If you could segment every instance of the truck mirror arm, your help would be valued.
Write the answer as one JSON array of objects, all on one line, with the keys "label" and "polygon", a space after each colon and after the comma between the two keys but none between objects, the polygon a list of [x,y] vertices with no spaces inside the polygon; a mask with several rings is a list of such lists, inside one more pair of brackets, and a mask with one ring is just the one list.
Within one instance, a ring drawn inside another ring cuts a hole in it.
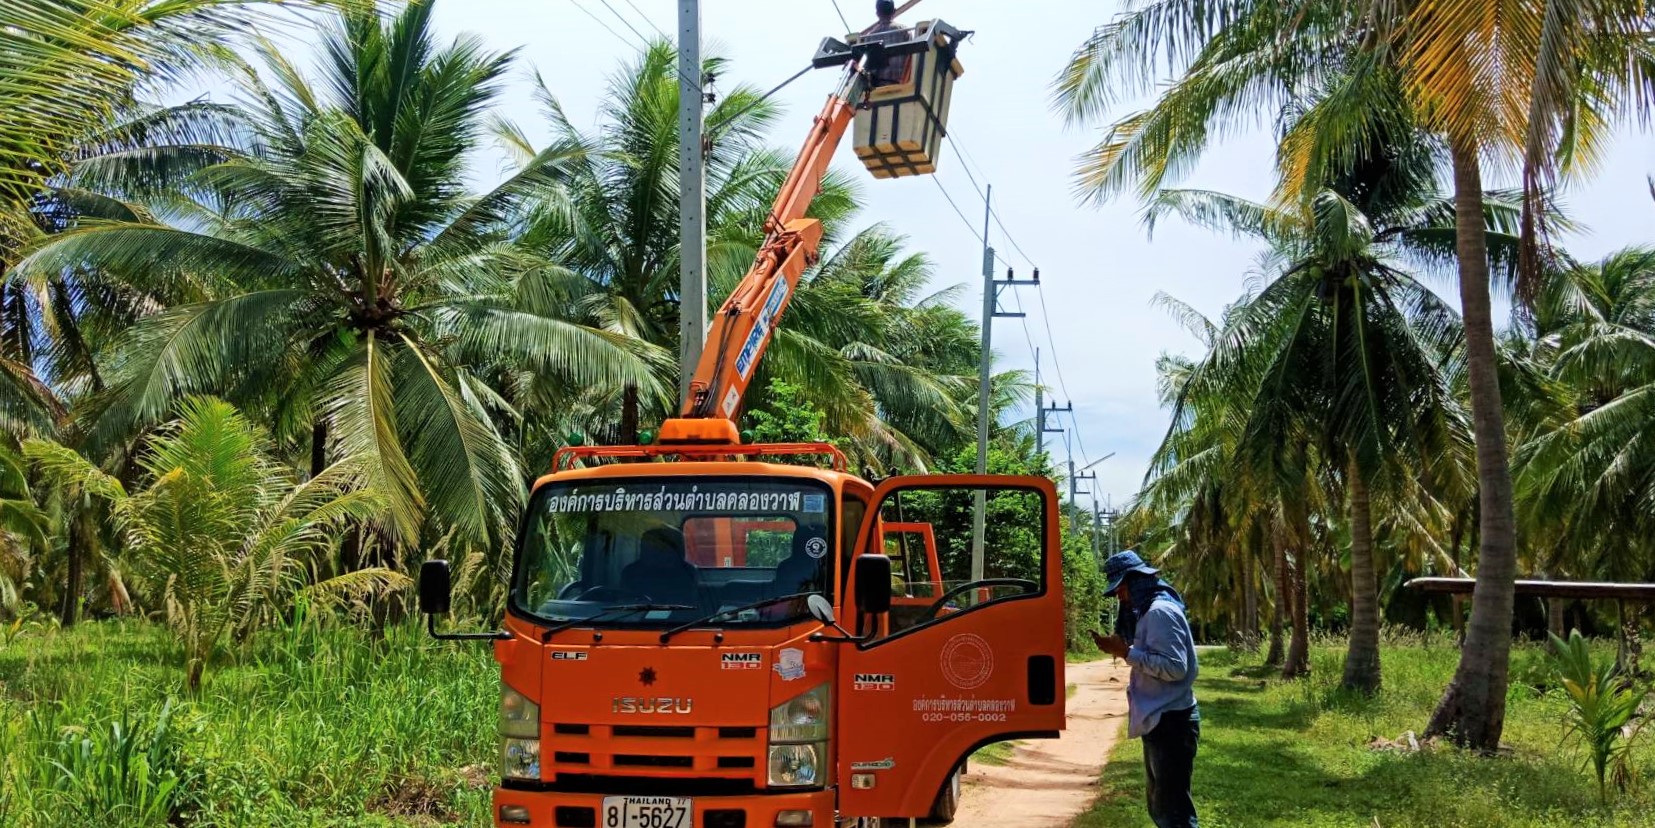
[{"label": "truck mirror arm", "polygon": [[514,637],[511,633],[501,630],[486,632],[460,633],[443,633],[436,630],[435,622],[436,614],[427,614],[427,623],[428,634],[434,639],[448,641],[497,640],[509,640]]}]

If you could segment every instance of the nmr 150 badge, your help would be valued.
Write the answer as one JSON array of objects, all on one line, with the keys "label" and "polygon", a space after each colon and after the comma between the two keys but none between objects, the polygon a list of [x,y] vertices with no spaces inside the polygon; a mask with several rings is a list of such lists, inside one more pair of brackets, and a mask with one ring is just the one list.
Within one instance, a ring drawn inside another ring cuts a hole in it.
[{"label": "nmr 150 badge", "polygon": [[721,670],[749,670],[762,668],[763,660],[762,652],[728,652],[720,654]]}]

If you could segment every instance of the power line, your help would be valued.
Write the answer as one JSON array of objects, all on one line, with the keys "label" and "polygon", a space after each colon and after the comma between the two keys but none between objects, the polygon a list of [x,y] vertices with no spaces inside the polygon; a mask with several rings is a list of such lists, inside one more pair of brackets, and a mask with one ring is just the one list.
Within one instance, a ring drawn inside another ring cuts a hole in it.
[{"label": "power line", "polygon": [[608,0],[598,0],[601,4],[637,37],[640,43],[647,50],[650,44],[649,39],[640,32],[637,28],[633,26],[629,19],[619,13],[611,4]]},{"label": "power line", "polygon": [[633,44],[592,12],[580,4],[579,0],[570,0],[571,4],[623,43],[630,48]]},{"label": "power line", "polygon": [[[982,196],[982,188],[978,186],[976,176],[972,175],[971,167],[976,167],[978,173],[986,180],[987,176],[982,167],[958,139],[956,131],[950,131],[946,137],[967,176],[977,188],[979,195]],[[995,224],[1028,266],[1034,268],[1035,264],[1006,227],[998,212],[991,207],[989,211]]]},{"label": "power line", "polygon": [[974,238],[981,243],[986,243],[981,234],[967,217],[941,183],[938,177],[933,174],[927,177],[934,183]]},{"label": "power line", "polygon": [[628,6],[632,8],[645,22],[665,40],[671,41],[672,39],[667,33],[658,26],[630,0],[624,0]]},{"label": "power line", "polygon": [[837,0],[831,0],[833,6],[842,24],[847,32],[854,31],[840,8]]},{"label": "power line", "polygon": [[[1037,291],[1040,298],[1041,311],[1046,330],[1048,343],[1052,351],[1052,359],[1059,382],[1059,386],[1066,398],[1074,399],[1067,388],[1054,338],[1052,334],[1052,326],[1048,310],[1044,301],[1044,291]],[[1075,436],[1083,461],[1089,461],[1079,426],[1077,417],[1070,411],[1071,423],[1075,431]]]},{"label": "power line", "polygon": [[[577,0],[569,0],[574,6],[630,49],[634,46],[634,42],[623,36],[593,12],[585,7]],[[650,42],[637,29],[606,0],[599,0],[610,12],[638,38],[637,42],[646,52],[650,47]],[[675,69],[675,74],[689,86],[694,88],[698,95],[704,92],[702,84],[692,79]]]},{"label": "power line", "polygon": [[[1072,402],[1073,398],[1067,386],[1054,336],[1049,312],[1046,306],[1043,290],[1037,290],[1047,340],[1058,379],[1058,385],[1064,396]],[[980,242],[986,244],[981,234],[963,212],[936,175],[929,176],[970,233]],[[1075,442],[1083,462],[1090,462],[1078,420],[1072,409],[1069,413]],[[1008,240],[1030,266],[1034,267],[1032,261],[1005,229],[997,214],[990,205],[989,212]],[[1032,354],[1035,349],[1032,335],[1025,316],[1022,320],[1026,341]],[[995,252],[995,257],[1009,268],[1012,264]],[[967,169],[967,175],[971,178],[969,170],[965,166],[962,153],[962,169]],[[1017,297],[1018,307],[1022,312],[1021,299]],[[957,154],[961,154],[961,148],[955,144]],[[977,181],[972,177],[973,186],[978,187]]]}]

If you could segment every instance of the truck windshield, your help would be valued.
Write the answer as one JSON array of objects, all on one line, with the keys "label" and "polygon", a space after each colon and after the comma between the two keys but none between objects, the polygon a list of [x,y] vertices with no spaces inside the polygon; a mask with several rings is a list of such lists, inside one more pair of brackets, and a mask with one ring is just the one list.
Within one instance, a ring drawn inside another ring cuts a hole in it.
[{"label": "truck windshield", "polygon": [[[590,618],[607,626],[672,625],[779,596],[819,592],[831,598],[832,498],[828,486],[809,480],[772,478],[669,480],[656,479],[545,485],[533,495],[520,543],[512,600],[519,611],[554,622]],[[719,626],[780,624],[806,617],[805,600],[795,599],[732,614]],[[634,605],[637,611],[604,612],[615,605]]]}]

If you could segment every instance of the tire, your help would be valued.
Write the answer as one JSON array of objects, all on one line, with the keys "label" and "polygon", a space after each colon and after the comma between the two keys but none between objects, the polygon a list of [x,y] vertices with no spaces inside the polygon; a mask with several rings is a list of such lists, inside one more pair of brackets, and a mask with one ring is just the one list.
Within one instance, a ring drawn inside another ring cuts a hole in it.
[{"label": "tire", "polygon": [[963,765],[954,771],[945,782],[938,794],[930,815],[922,823],[931,826],[946,826],[954,822],[960,802],[964,769]]}]

